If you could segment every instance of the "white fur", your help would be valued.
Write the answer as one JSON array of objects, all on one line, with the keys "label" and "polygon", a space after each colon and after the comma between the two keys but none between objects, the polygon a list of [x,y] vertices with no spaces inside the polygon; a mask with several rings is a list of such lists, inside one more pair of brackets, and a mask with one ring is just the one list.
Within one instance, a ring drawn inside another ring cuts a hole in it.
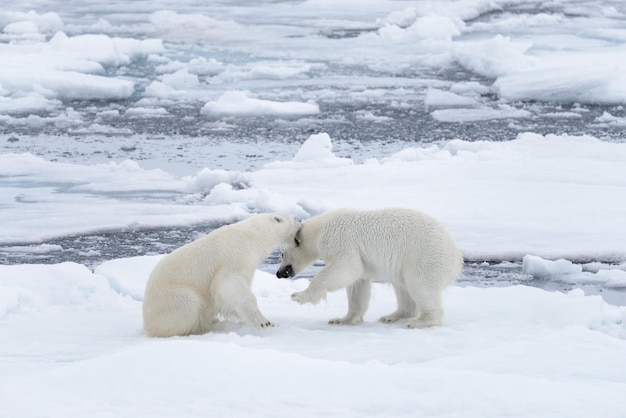
[{"label": "white fur", "polygon": [[325,262],[325,267],[313,278],[305,291],[294,293],[291,298],[300,303],[317,303],[329,292],[343,288],[347,289],[349,309],[345,317],[330,320],[330,324],[357,324],[362,322],[369,303],[371,282],[390,282],[396,293],[398,306],[396,311],[379,319],[383,322],[389,323],[410,317],[409,328],[420,328],[441,325],[443,316],[441,294],[445,287],[455,281],[462,269],[463,257],[453,240],[440,223],[427,215],[408,209],[395,208],[372,211],[362,211],[343,209],[330,212],[308,219],[296,237],[300,244],[285,249],[278,277],[294,276],[319,258]]},{"label": "white fur", "polygon": [[255,215],[243,221],[216,229],[204,237],[181,247],[162,258],[152,272],[147,283],[143,304],[144,329],[148,336],[161,337],[206,333],[218,320],[218,315],[237,318],[256,328],[260,328],[272,325],[259,310],[256,299],[250,288],[255,269],[274,249],[291,245],[301,224],[288,214],[275,213]]}]

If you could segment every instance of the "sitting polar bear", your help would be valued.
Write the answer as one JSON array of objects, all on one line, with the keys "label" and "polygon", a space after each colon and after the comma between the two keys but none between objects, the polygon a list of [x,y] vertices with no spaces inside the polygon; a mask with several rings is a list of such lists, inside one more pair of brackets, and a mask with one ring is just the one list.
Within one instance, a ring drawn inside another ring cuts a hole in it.
[{"label": "sitting polar bear", "polygon": [[256,299],[250,288],[255,269],[274,249],[291,245],[301,225],[290,214],[274,213],[255,215],[243,221],[218,228],[202,238],[181,247],[162,258],[154,268],[147,282],[143,304],[143,319],[144,329],[148,336],[159,337],[180,336],[205,333],[217,322],[217,316],[237,318],[258,329],[272,325],[259,310]]},{"label": "sitting polar bear", "polygon": [[313,278],[305,291],[294,293],[291,298],[300,303],[316,303],[326,296],[327,292],[347,288],[349,310],[345,317],[330,320],[330,324],[357,324],[362,322],[369,303],[371,282],[390,282],[395,290],[398,306],[396,311],[379,319],[383,322],[390,323],[406,318],[413,318],[408,325],[411,329],[441,325],[443,316],[441,295],[444,288],[456,280],[462,268],[463,256],[451,237],[438,221],[417,211],[397,208],[368,211],[341,209],[310,218],[304,223],[295,240],[300,246],[290,246],[284,250],[282,263],[276,275],[280,278],[292,277],[317,260],[322,259],[326,266]]}]

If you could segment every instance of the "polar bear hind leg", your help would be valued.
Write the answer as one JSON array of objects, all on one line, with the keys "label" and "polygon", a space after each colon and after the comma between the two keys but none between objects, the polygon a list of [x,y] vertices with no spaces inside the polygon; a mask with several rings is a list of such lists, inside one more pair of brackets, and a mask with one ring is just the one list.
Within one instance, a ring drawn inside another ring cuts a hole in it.
[{"label": "polar bear hind leg", "polygon": [[392,282],[393,287],[396,295],[397,303],[397,309],[393,313],[384,316],[379,319],[380,322],[387,323],[392,323],[401,319],[412,318],[416,316],[416,304],[412,297],[408,294],[406,287],[400,283]]},{"label": "polar bear hind leg", "polygon": [[[144,304],[144,327],[148,336],[159,337],[184,336],[194,334],[202,334],[208,332],[215,320],[215,315],[206,309],[206,304],[202,297],[194,289],[183,287],[161,289],[157,295],[153,297],[148,304]],[[158,307],[158,309],[151,308]]]},{"label": "polar bear hind leg", "polygon": [[357,281],[346,288],[349,308],[348,313],[342,318],[335,318],[330,320],[328,324],[339,325],[355,325],[361,323],[369,305],[371,290],[371,281],[366,278]]},{"label": "polar bear hind leg", "polygon": [[442,289],[425,286],[417,286],[417,282],[407,285],[407,296],[410,296],[415,302],[418,314],[417,317],[408,324],[408,328],[424,328],[443,325],[443,310],[441,298]]}]

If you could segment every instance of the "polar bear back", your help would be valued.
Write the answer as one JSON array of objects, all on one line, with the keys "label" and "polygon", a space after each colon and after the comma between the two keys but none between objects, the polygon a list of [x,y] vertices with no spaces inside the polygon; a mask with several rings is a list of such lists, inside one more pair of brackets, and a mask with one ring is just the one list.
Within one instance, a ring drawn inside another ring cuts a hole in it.
[{"label": "polar bear back", "polygon": [[287,244],[282,237],[292,234],[289,230],[294,229],[292,216],[278,225],[271,220],[280,214],[269,213],[256,215],[237,223],[223,226],[213,231],[204,237],[180,247],[162,258],[151,274],[151,284],[157,285],[161,282],[167,282],[168,286],[174,284],[206,287],[210,278],[213,277],[217,271],[226,267],[238,271],[241,276],[251,278],[259,263],[274,249],[278,246],[283,246]]},{"label": "polar bear back", "polygon": [[[321,259],[328,263],[352,257],[358,256],[373,280],[388,281],[390,275],[394,277],[402,276],[404,272],[422,271],[432,274],[450,270],[449,277],[456,277],[463,261],[462,254],[444,227],[435,219],[418,211],[402,208],[392,208],[370,211],[362,211],[350,209],[340,209],[312,218],[304,223],[302,242],[318,242],[317,249]],[[313,236],[306,236],[310,232]]]}]

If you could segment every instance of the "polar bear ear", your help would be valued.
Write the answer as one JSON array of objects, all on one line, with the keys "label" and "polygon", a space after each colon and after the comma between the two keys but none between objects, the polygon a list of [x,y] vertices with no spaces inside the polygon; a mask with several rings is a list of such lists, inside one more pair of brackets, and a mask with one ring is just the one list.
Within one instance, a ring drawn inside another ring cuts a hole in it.
[{"label": "polar bear ear", "polygon": [[299,247],[301,242],[300,239],[300,235],[301,229],[299,229],[296,234],[294,238],[294,243],[295,247]]},{"label": "polar bear ear", "polygon": [[278,215],[274,215],[273,218],[274,221],[278,223],[282,223],[283,222],[283,218]]}]

